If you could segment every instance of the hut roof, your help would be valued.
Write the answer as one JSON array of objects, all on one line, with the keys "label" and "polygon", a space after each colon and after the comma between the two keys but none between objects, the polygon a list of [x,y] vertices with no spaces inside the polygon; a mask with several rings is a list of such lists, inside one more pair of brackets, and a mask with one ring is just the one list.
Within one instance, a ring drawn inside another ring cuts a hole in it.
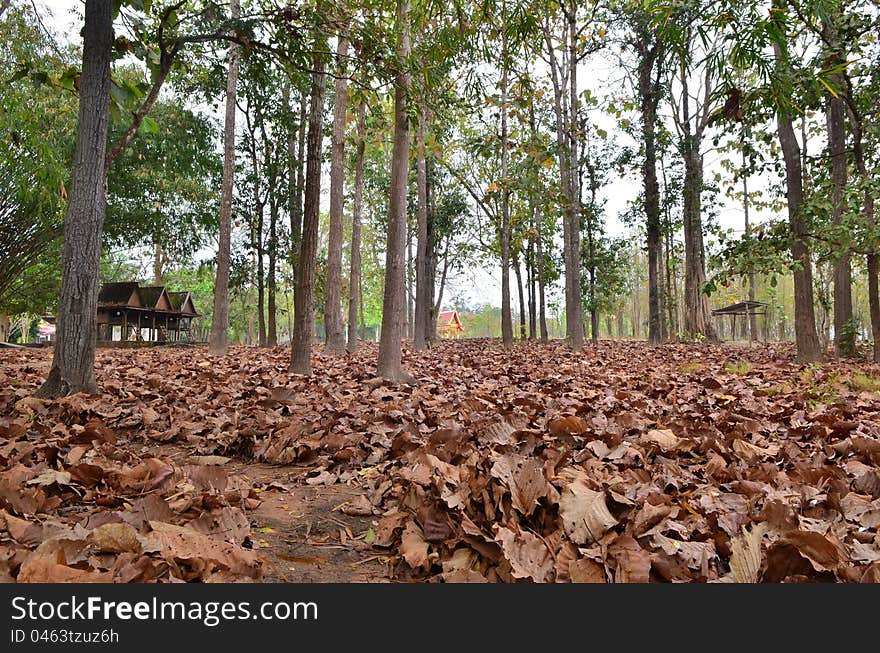
[{"label": "hut roof", "polygon": [[[141,306],[139,290],[139,284],[136,282],[112,282],[103,284],[100,290],[98,301],[99,305],[124,306]],[[136,303],[130,303],[134,294],[138,297]]]},{"label": "hut roof", "polygon": [[139,293],[145,307],[153,308],[161,310],[170,310],[172,306],[169,296],[164,286],[139,287]]},{"label": "hut roof", "polygon": [[756,309],[769,306],[767,303],[755,301],[744,301],[711,311],[713,315],[744,315],[757,314]]},{"label": "hut roof", "polygon": [[186,291],[180,291],[176,292],[168,292],[168,296],[173,310],[180,312],[186,315],[191,315],[195,316],[199,315],[195,308],[191,293]]},{"label": "hut roof", "polygon": [[463,332],[464,329],[456,309],[451,311],[443,311],[438,314],[438,323],[440,326],[453,327],[457,330]]}]

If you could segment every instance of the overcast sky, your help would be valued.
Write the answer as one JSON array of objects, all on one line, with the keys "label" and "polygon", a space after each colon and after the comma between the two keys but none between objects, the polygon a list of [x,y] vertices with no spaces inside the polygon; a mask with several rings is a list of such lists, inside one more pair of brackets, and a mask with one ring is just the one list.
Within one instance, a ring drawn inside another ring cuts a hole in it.
[{"label": "overcast sky", "polygon": [[[471,268],[449,279],[444,297],[445,304],[457,295],[463,297],[470,303],[489,303],[500,306],[500,266],[495,266],[488,269]],[[626,235],[628,231],[620,218],[630,201],[640,193],[641,181],[635,171],[622,178],[614,175],[600,193],[606,201],[606,229],[612,235]],[[82,26],[81,16],[83,4],[82,0],[35,0],[47,28],[55,33],[59,40],[79,40]],[[610,91],[618,92],[621,72],[613,60],[600,54],[579,70],[579,81],[600,98]],[[743,213],[740,204],[730,202],[722,196],[718,218],[719,226],[742,231]],[[628,144],[632,141],[617,128],[614,119],[602,112],[596,110],[590,117],[621,144]],[[705,177],[708,182],[720,169],[721,154],[708,150],[705,155],[706,171]],[[322,188],[324,210],[328,201],[329,181],[325,178]],[[769,180],[753,179],[751,191],[767,186]],[[759,222],[762,216],[758,214],[752,216],[753,222]],[[561,296],[561,289],[555,289],[554,296]]]}]

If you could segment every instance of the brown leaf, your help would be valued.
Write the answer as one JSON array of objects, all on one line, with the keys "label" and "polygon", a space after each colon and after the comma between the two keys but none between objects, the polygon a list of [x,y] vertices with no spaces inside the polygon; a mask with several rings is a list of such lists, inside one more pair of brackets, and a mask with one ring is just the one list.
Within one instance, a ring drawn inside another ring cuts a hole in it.
[{"label": "brown leaf", "polygon": [[530,578],[536,582],[547,582],[553,569],[553,562],[551,554],[542,540],[529,532],[517,532],[501,526],[497,531],[495,541],[500,544],[504,555],[511,565],[511,572],[514,578]]},{"label": "brown leaf", "polygon": [[541,461],[531,458],[525,458],[511,454],[500,457],[493,465],[491,472],[494,477],[499,479],[510,489],[513,506],[524,515],[531,515],[540,500],[548,495],[550,488],[545,478]]},{"label": "brown leaf", "polygon": [[114,581],[112,572],[98,572],[73,568],[53,561],[47,558],[32,555],[21,567],[16,580],[20,583],[110,583]]},{"label": "brown leaf", "polygon": [[119,553],[126,552],[139,553],[143,550],[137,532],[131,525],[124,523],[107,523],[97,527],[90,532],[87,540],[97,551],[113,553]]},{"label": "brown leaf", "polygon": [[655,445],[664,452],[673,451],[676,449],[679,443],[679,439],[670,429],[655,429],[649,431],[639,437],[639,443],[645,445]]},{"label": "brown leaf", "polygon": [[414,569],[428,566],[428,551],[429,545],[424,539],[421,529],[411,520],[406,525],[401,538],[400,553],[408,564]]},{"label": "brown leaf", "polygon": [[608,555],[616,561],[616,568],[614,576],[616,583],[648,583],[650,578],[651,562],[649,553],[641,548],[636,540],[628,536],[618,536],[608,547]]},{"label": "brown leaf", "polygon": [[744,526],[741,535],[734,538],[731,543],[732,551],[730,562],[730,576],[732,581],[736,583],[756,583],[759,579],[759,574],[763,560],[761,543],[767,528],[766,524],[758,523],[749,532]]},{"label": "brown leaf", "polygon": [[580,479],[575,479],[563,489],[559,503],[561,515],[565,532],[572,541],[579,544],[588,544],[597,540],[610,528],[618,522],[609,512],[605,500],[605,492],[598,492],[591,489]]}]

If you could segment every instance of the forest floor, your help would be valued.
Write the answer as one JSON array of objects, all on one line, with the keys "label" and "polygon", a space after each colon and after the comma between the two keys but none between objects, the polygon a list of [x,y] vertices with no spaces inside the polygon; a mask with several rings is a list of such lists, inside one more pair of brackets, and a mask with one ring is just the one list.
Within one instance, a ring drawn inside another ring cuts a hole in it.
[{"label": "forest floor", "polygon": [[213,358],[201,347],[98,351],[96,374],[103,394],[44,401],[30,396],[49,370],[52,350],[0,350],[0,580],[114,582],[187,581],[376,582],[402,581],[677,582],[879,581],[880,565],[880,366],[864,362],[799,365],[790,345],[669,345],[653,348],[637,341],[608,340],[574,355],[561,343],[524,343],[507,352],[495,340],[442,342],[423,353],[405,351],[403,365],[419,379],[416,385],[395,385],[373,377],[376,347],[368,343],[358,354],[329,357],[316,348],[310,378],[287,373],[287,349],[234,348],[227,357]]}]

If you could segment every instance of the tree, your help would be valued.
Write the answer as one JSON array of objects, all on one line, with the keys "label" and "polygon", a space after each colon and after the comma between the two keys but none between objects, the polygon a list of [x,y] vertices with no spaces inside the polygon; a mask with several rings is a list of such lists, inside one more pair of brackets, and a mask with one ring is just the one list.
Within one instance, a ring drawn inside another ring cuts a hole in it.
[{"label": "tree", "polygon": [[[238,72],[239,46],[234,42],[229,49],[229,61],[227,77],[224,129],[224,146],[223,173],[221,185],[219,243],[214,298],[212,327],[210,341],[210,352],[216,355],[225,355],[227,351],[229,301],[228,296],[231,238],[232,206],[235,160],[235,133],[236,99]],[[240,13],[240,0],[232,0],[231,12],[233,20],[238,18]]]},{"label": "tree", "polygon": [[410,86],[410,75],[407,65],[411,50],[410,37],[410,0],[397,0],[396,21],[396,31],[398,35],[396,70],[394,81],[394,135],[391,168],[389,212],[382,322],[377,368],[377,375],[393,381],[413,381],[411,375],[403,370],[401,346],[405,296],[404,289],[407,188],[409,153],[408,98]]},{"label": "tree", "polygon": [[[673,100],[673,118],[679,137],[681,154],[684,164],[683,205],[683,226],[685,246],[685,287],[683,328],[688,337],[703,336],[713,340],[715,336],[707,296],[703,291],[706,280],[705,250],[703,238],[702,201],[704,167],[702,149],[704,135],[713,115],[711,102],[717,95],[718,81],[714,71],[706,62],[707,57],[695,62],[699,54],[696,50],[696,36],[691,25],[694,19],[691,10],[685,10],[680,17],[684,24],[679,30],[668,30],[666,36],[674,52],[681,92],[678,102]],[[697,88],[692,91],[693,77],[698,81]]]},{"label": "tree", "polygon": [[[792,113],[796,108],[779,103],[776,108],[777,134],[784,160],[787,207],[792,238],[791,253],[794,263],[795,331],[798,359],[805,362],[821,359],[821,349],[817,334],[813,298],[812,266],[808,241],[808,227],[801,213],[804,202],[803,179],[801,152],[793,127]],[[773,44],[778,81],[786,85],[791,73],[789,54],[784,43],[777,41]],[[781,12],[780,0],[774,0],[774,7]],[[780,19],[779,28],[786,30],[784,19]]]},{"label": "tree", "polygon": [[97,393],[94,371],[94,361],[97,329],[96,318],[101,235],[106,209],[106,186],[104,168],[107,155],[106,144],[109,119],[111,50],[113,38],[111,3],[87,0],[85,10],[85,24],[83,32],[83,59],[76,145],[71,189],[65,221],[62,260],[62,278],[57,327],[57,338],[52,365],[47,379],[37,392],[37,396],[49,398],[80,392]]},{"label": "tree", "polygon": [[359,301],[361,293],[361,231],[364,179],[364,161],[366,134],[366,105],[362,100],[358,105],[356,144],[354,190],[350,255],[349,293],[347,350],[352,353],[356,352],[359,348],[358,327],[359,304],[361,312],[363,308]]},{"label": "tree", "polygon": [[326,335],[325,350],[329,353],[339,353],[345,350],[345,338],[341,310],[341,281],[345,171],[344,166],[345,132],[348,103],[348,89],[345,60],[348,54],[349,42],[345,36],[340,35],[338,39],[337,52],[337,68],[331,146],[329,233],[328,238],[327,269],[324,320]]},{"label": "tree", "polygon": [[317,258],[320,200],[321,154],[323,138],[323,114],[326,83],[326,62],[322,49],[326,45],[321,37],[316,37],[315,48],[312,61],[312,73],[306,164],[302,236],[296,270],[294,329],[291,340],[291,358],[290,371],[299,374],[311,374],[311,347],[314,325],[314,296]]}]

